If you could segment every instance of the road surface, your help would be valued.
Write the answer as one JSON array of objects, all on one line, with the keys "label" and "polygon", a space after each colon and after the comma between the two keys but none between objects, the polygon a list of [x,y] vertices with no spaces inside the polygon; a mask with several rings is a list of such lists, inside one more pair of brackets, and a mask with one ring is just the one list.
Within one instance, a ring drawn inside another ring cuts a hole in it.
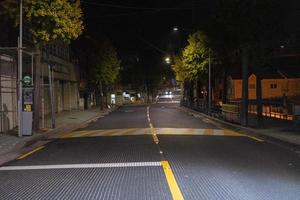
[{"label": "road surface", "polygon": [[101,118],[85,127],[64,135],[64,136],[34,150],[0,168],[0,199],[79,199],[154,200],[166,199],[217,200],[225,199],[248,200],[264,199],[273,200],[295,200],[300,199],[300,158],[297,153],[254,137],[249,137],[223,127],[219,124],[203,117],[195,117],[178,109],[177,104],[168,102],[142,106],[133,106],[123,107],[105,117]]}]

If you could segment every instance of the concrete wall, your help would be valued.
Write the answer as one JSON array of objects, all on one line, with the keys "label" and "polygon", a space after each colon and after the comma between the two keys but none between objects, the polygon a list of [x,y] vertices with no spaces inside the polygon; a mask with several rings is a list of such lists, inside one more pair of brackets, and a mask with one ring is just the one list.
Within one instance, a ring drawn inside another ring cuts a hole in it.
[{"label": "concrete wall", "polygon": [[[53,76],[54,74],[54,94],[55,96],[54,101],[55,111],[59,113],[65,111],[70,111],[79,108],[79,101],[78,78],[77,67],[70,62],[64,60],[53,56],[50,59],[54,64],[55,62]],[[17,92],[16,83],[16,59],[8,56],[0,55],[0,128],[0,132],[6,132],[16,127],[17,125],[17,99],[16,90]],[[40,99],[41,99],[39,107],[40,111],[40,117],[47,117],[51,112],[51,107],[49,83],[49,73],[48,64],[44,62],[37,66],[41,68],[41,77],[40,84],[41,82],[40,91]],[[30,68],[26,67],[24,69],[24,74],[27,73],[25,69]]]},{"label": "concrete wall", "polygon": [[16,77],[16,64],[13,59],[7,56],[1,55],[0,56],[0,132],[4,133],[16,127],[17,125],[17,97],[16,90],[17,92]]},{"label": "concrete wall", "polygon": [[17,104],[16,85],[16,81],[15,77],[1,76],[0,77],[0,88],[1,86],[0,95],[0,101],[1,105],[0,110],[1,111],[0,116],[0,132],[6,132],[12,129],[17,126]]}]

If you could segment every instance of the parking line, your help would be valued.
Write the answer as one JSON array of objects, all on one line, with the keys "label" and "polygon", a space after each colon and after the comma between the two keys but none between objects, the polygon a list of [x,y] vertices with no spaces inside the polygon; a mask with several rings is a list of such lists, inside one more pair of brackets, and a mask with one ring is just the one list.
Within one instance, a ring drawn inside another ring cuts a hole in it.
[{"label": "parking line", "polygon": [[21,156],[15,159],[19,160],[29,156],[30,155],[44,148],[46,146],[41,146],[37,148]]},{"label": "parking line", "polygon": [[162,166],[167,180],[167,182],[169,186],[170,191],[173,198],[173,200],[184,200],[183,196],[179,188],[174,175],[168,161],[161,161]]}]

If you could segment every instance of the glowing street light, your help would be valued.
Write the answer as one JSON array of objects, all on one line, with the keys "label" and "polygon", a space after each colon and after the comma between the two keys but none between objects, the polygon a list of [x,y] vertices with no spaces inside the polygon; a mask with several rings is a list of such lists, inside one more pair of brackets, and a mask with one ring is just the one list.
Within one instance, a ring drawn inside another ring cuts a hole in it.
[{"label": "glowing street light", "polygon": [[166,63],[169,64],[171,63],[171,61],[170,57],[166,57],[165,60]]},{"label": "glowing street light", "polygon": [[173,30],[173,31],[177,32],[179,30],[178,27],[174,27]]}]

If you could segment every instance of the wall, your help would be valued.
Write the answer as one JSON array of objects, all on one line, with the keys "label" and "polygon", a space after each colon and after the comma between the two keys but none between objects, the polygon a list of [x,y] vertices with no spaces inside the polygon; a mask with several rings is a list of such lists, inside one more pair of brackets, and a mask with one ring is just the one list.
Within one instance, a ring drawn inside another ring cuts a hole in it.
[{"label": "wall", "polygon": [[2,56],[0,54],[0,132],[4,133],[16,127],[17,125],[17,104],[16,83],[16,67],[15,63],[11,58]]}]

